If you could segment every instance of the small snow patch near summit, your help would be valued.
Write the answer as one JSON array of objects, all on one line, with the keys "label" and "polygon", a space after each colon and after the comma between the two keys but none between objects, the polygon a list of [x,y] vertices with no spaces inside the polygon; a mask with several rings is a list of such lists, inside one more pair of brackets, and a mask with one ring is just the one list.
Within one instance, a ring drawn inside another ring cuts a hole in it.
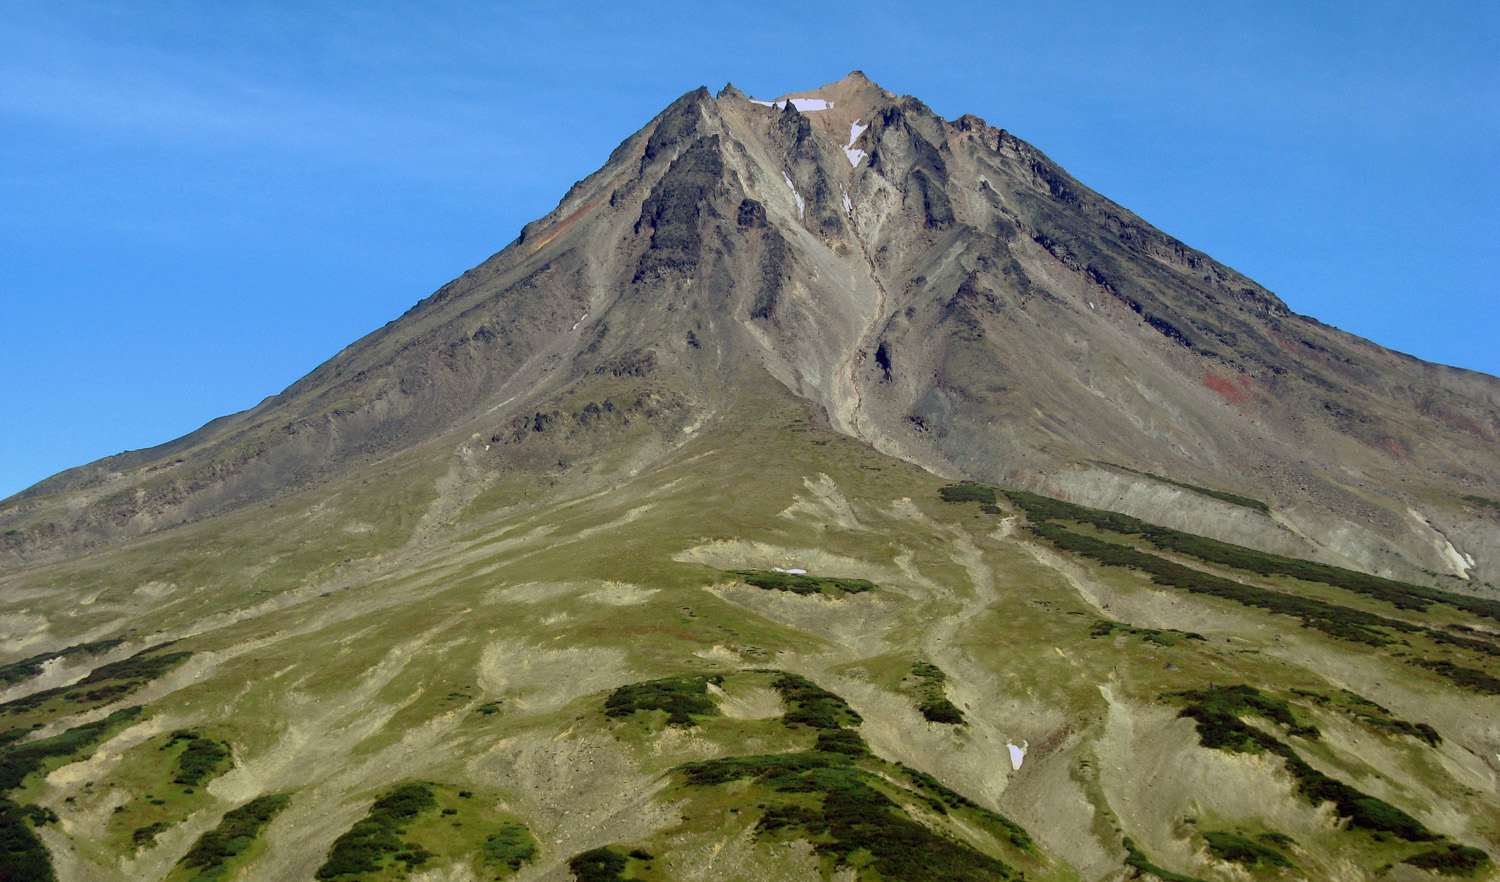
[{"label": "small snow patch near summit", "polygon": [[852,166],[858,166],[859,162],[868,155],[864,151],[853,146],[863,132],[868,128],[868,124],[862,125],[856,122],[851,125],[850,137],[849,142],[843,149]]},{"label": "small snow patch near summit", "polygon": [[833,102],[824,99],[808,98],[799,98],[783,99],[775,102],[753,99],[749,101],[760,105],[784,108],[788,101],[799,111],[820,111],[830,109],[834,106]]}]

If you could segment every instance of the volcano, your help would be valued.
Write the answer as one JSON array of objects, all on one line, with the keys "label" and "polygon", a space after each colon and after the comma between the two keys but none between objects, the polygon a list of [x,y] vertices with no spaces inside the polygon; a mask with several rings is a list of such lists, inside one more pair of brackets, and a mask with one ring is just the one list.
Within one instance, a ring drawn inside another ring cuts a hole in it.
[{"label": "volcano", "polygon": [[834,84],[769,100],[698,88],[672,103],[505,248],[262,404],[168,443],[71,469],[0,503],[0,758],[6,879],[1116,879],[1414,879],[1491,873],[1500,830],[1500,379],[1407,357],[1295,313],[1277,296],[1083,186],[1031,145],[973,115],[949,120],[854,73]]}]

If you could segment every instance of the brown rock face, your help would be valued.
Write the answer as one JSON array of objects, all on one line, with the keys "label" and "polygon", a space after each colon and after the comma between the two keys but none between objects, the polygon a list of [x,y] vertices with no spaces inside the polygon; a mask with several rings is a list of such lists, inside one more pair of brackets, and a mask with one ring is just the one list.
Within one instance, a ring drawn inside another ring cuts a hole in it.
[{"label": "brown rock face", "polygon": [[50,478],[0,507],[0,556],[26,561],[164,528],[338,478],[402,452],[451,438],[488,438],[495,468],[556,472],[628,447],[634,464],[670,455],[673,443],[711,420],[733,420],[739,384],[753,372],[768,372],[843,432],[941,474],[1017,485],[1242,543],[1486,594],[1500,577],[1500,527],[1485,500],[1500,499],[1500,380],[1415,360],[1295,314],[1273,294],[1086,188],[1030,145],[972,115],[944,121],[914,98],[889,95],[860,74],[768,105],[728,87],[716,97],[703,88],[678,99],[513,243],[260,406],[155,449],[116,456]]}]

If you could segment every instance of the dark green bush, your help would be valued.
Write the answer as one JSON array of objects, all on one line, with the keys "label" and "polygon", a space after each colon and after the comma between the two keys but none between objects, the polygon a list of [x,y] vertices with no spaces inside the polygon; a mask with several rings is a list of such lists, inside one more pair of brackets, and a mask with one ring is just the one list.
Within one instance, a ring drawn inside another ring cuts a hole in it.
[{"label": "dark green bush", "polygon": [[939,488],[938,492],[941,499],[946,502],[953,503],[978,502],[993,505],[997,502],[997,496],[994,488],[984,485],[971,482],[964,482],[957,484],[949,485]]},{"label": "dark green bush", "polygon": [[0,666],[0,686],[10,686],[41,673],[44,664],[48,661],[76,656],[93,656],[102,654],[124,642],[123,638],[113,639],[71,646],[59,651],[36,655],[25,659]]},{"label": "dark green bush", "polygon": [[820,729],[834,729],[860,725],[862,720],[843,698],[818,686],[806,678],[796,674],[780,673],[772,685],[781,695],[788,708],[783,717],[784,723],[805,725]]},{"label": "dark green bush", "polygon": [[1122,842],[1127,851],[1126,864],[1141,872],[1152,875],[1166,882],[1203,882],[1203,880],[1166,870],[1151,863],[1145,854],[1138,849],[1130,838],[1126,837]]},{"label": "dark green bush", "polygon": [[50,859],[50,853],[35,833],[24,809],[8,798],[0,797],[0,880],[27,880],[31,882],[55,882],[56,878]]},{"label": "dark green bush", "polygon": [[212,830],[202,835],[179,863],[199,870],[199,877],[207,876],[211,878],[223,872],[223,867],[230,859],[248,849],[254,842],[263,828],[290,802],[290,794],[274,794],[259,797],[225,814],[218,825]]},{"label": "dark green bush", "polygon": [[1404,859],[1402,862],[1446,875],[1471,875],[1491,862],[1487,853],[1479,849],[1450,842],[1446,847],[1422,852]]},{"label": "dark green bush", "polygon": [[962,711],[947,698],[943,687],[946,680],[946,674],[935,665],[924,661],[918,661],[912,667],[912,675],[919,682],[916,689],[919,699],[918,708],[927,721],[960,726],[966,722]]},{"label": "dark green bush", "polygon": [[402,852],[410,852],[413,858],[417,857],[417,849],[399,838],[409,824],[421,813],[437,806],[430,785],[423,783],[405,783],[394,788],[376,800],[365,817],[335,841],[328,858],[315,874],[317,879],[332,879],[342,876],[373,872]]},{"label": "dark green bush", "polygon": [[628,862],[626,857],[607,847],[601,847],[584,852],[571,859],[568,865],[577,882],[626,882],[623,874]]},{"label": "dark green bush", "polygon": [[507,869],[512,872],[517,871],[525,863],[531,860],[536,854],[536,841],[526,826],[519,823],[508,823],[503,825],[487,838],[483,847],[483,859],[486,864]]},{"label": "dark green bush", "polygon": [[719,675],[685,675],[658,679],[619,687],[605,700],[605,715],[611,717],[626,717],[638,711],[660,710],[668,713],[667,725],[686,727],[696,725],[692,716],[716,716],[720,714],[717,704],[708,696],[707,685],[711,682],[717,685],[724,679]]},{"label": "dark green bush", "polygon": [[227,744],[200,737],[194,737],[189,741],[178,759],[178,771],[172,781],[185,787],[198,787],[204,782],[218,776],[232,767],[231,752]]},{"label": "dark green bush", "polygon": [[50,757],[70,756],[93,746],[106,733],[123,726],[141,715],[145,710],[137,706],[116,711],[102,720],[78,726],[52,737],[29,742],[13,743],[0,749],[0,795],[21,785],[26,776],[40,769]]},{"label": "dark green bush", "polygon": [[835,596],[847,593],[859,593],[875,590],[877,586],[866,580],[815,576],[773,571],[736,570],[732,572],[748,584],[762,589],[787,591],[802,595],[820,594]]},{"label": "dark green bush", "polygon": [[1248,866],[1268,866],[1289,867],[1293,864],[1278,851],[1233,833],[1208,831],[1203,834],[1210,852],[1220,859]]}]

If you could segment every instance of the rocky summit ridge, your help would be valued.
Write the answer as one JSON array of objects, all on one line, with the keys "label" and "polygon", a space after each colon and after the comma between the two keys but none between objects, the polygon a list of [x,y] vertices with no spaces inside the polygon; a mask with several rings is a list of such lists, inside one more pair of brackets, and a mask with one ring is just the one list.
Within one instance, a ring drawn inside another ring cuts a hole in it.
[{"label": "rocky summit ridge", "polygon": [[971,114],[951,121],[854,73],[823,88],[766,99],[700,88],[674,101],[501,251],[261,404],[172,442],[71,469],[0,503],[0,826],[5,870],[41,879],[1118,879],[1412,879],[1492,873],[1500,779],[1500,379],[1409,358],[1297,314],[1272,293],[1088,189],[1029,144]]}]

